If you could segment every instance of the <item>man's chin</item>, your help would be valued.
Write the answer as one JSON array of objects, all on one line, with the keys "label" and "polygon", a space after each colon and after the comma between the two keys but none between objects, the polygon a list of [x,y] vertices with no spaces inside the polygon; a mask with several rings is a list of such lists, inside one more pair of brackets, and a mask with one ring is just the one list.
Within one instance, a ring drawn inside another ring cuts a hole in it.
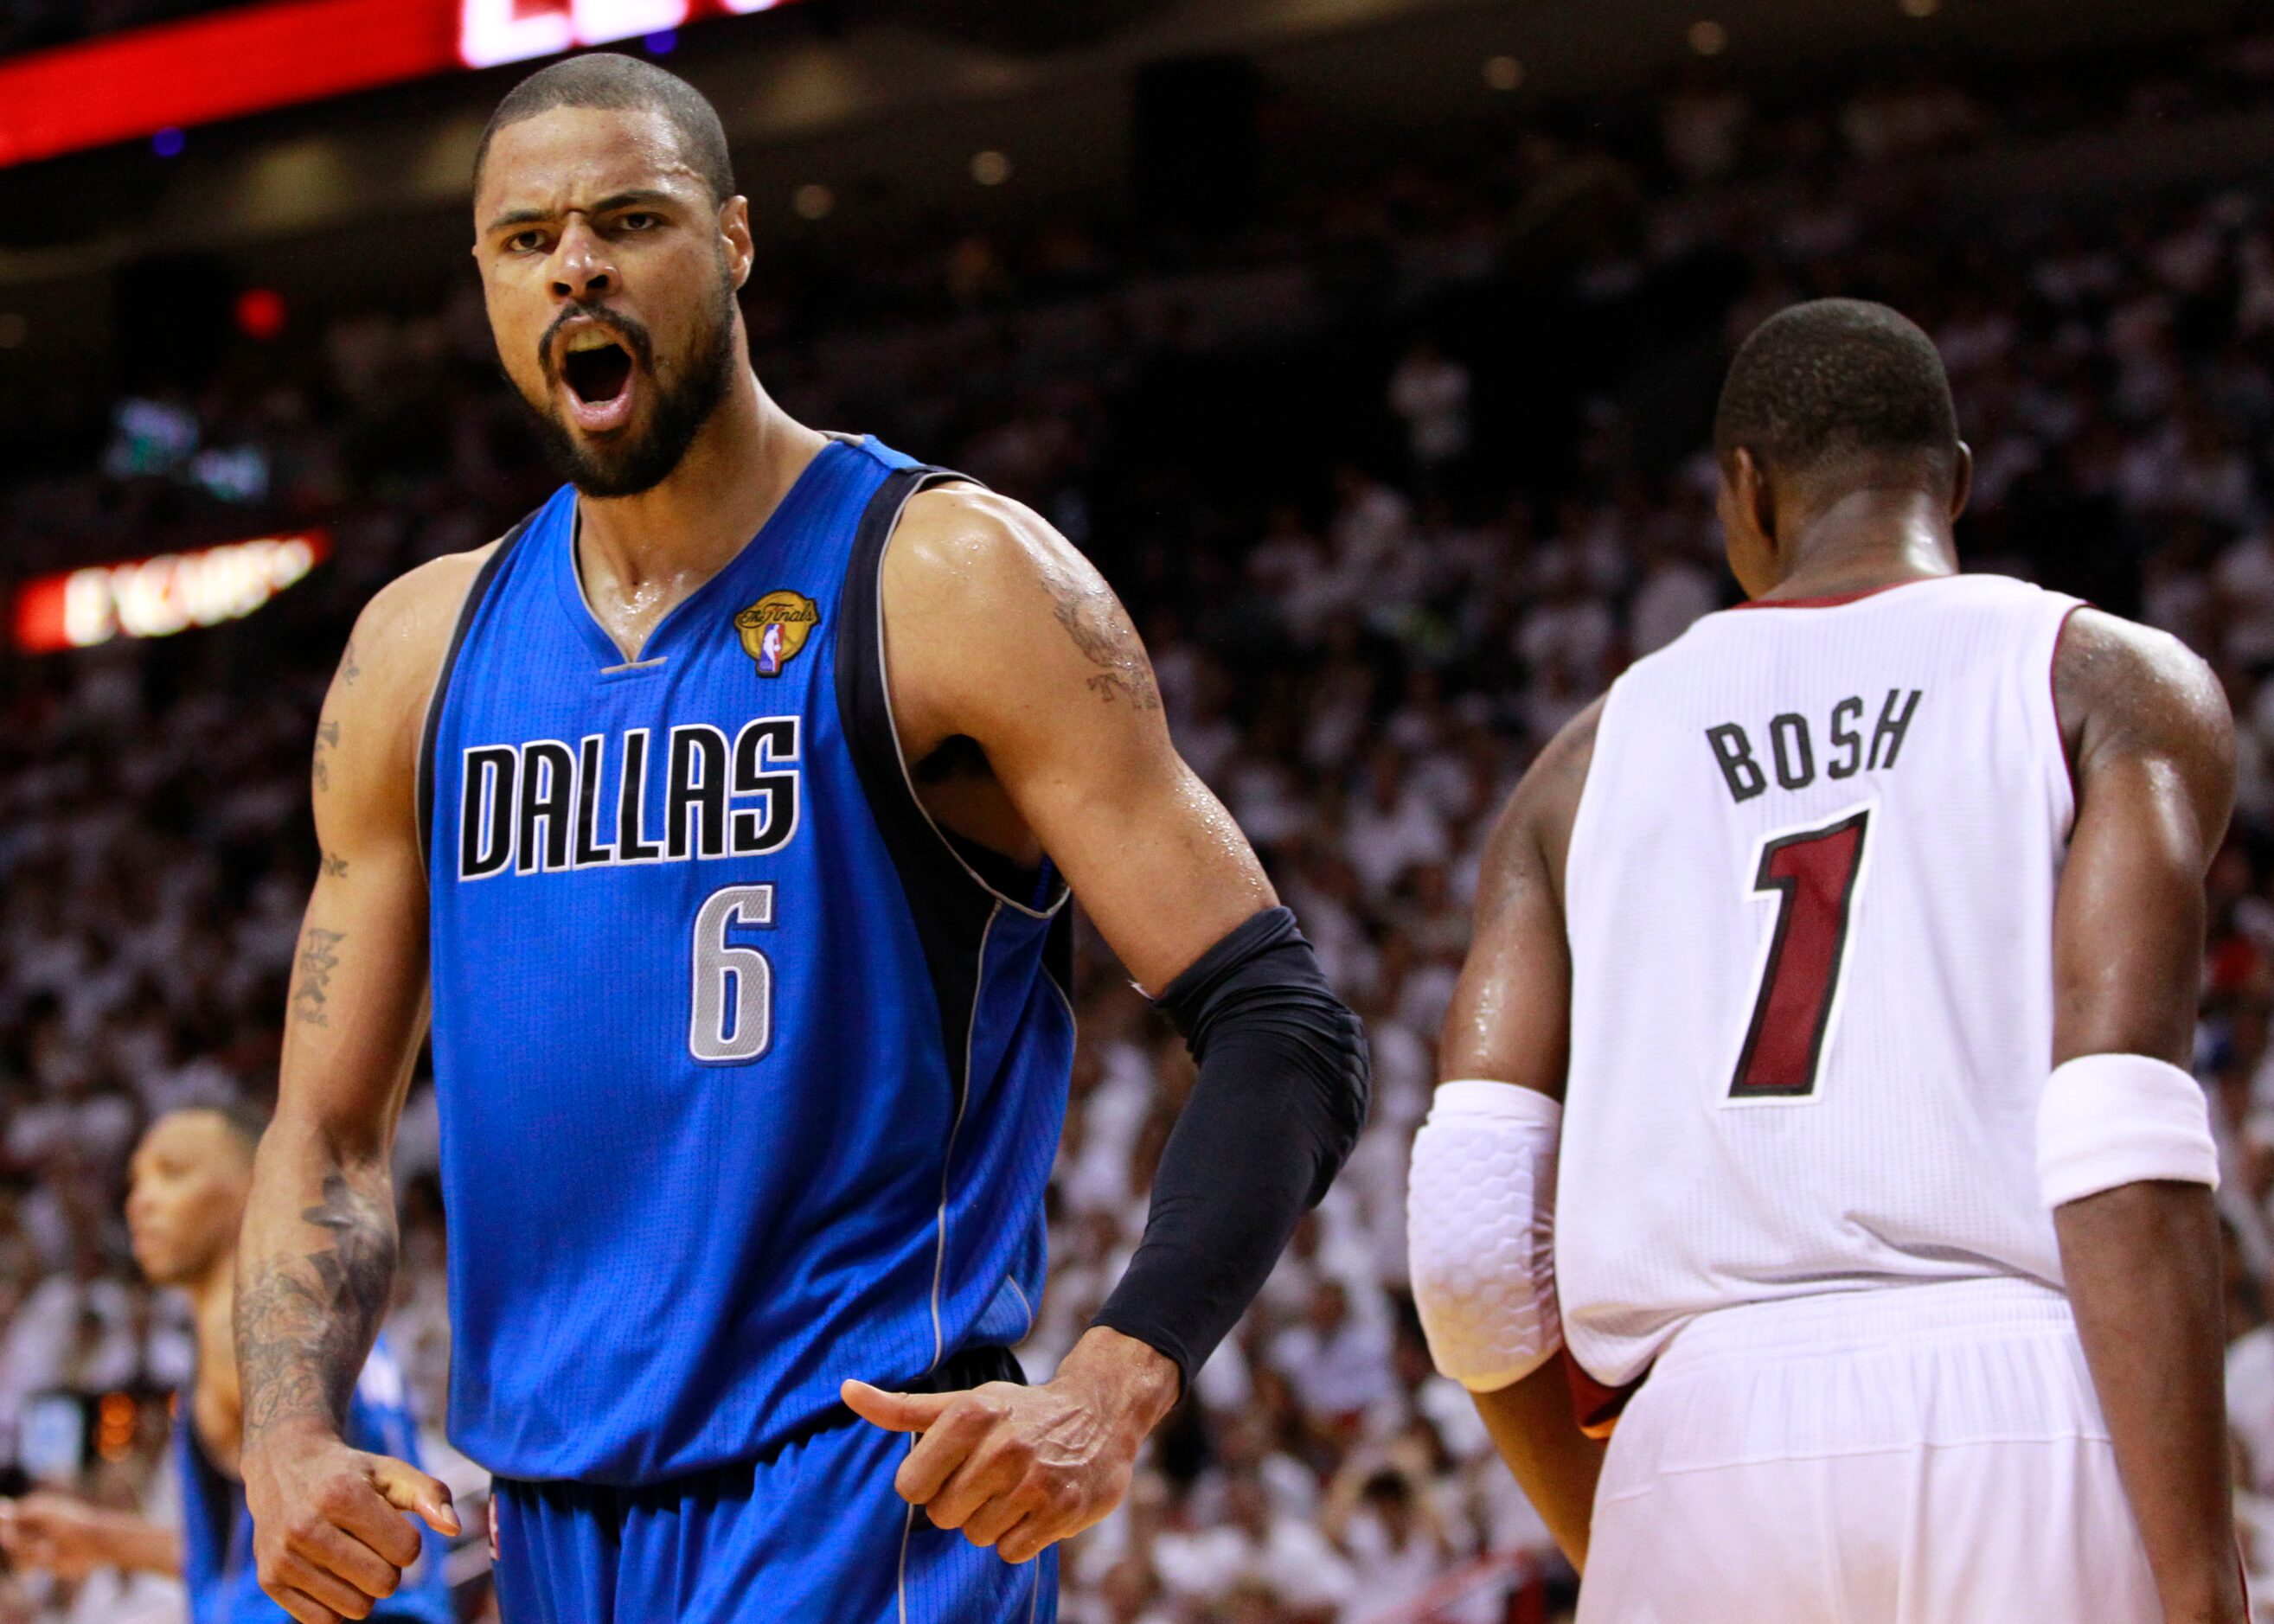
[{"label": "man's chin", "polygon": [[625,498],[644,494],[667,477],[675,465],[649,466],[636,458],[596,458],[579,455],[566,470],[567,481],[586,497],[604,500]]},{"label": "man's chin", "polygon": [[681,459],[679,454],[663,455],[651,445],[631,445],[580,449],[564,470],[568,479],[583,495],[599,499],[626,498],[643,494],[664,481],[674,471]]}]

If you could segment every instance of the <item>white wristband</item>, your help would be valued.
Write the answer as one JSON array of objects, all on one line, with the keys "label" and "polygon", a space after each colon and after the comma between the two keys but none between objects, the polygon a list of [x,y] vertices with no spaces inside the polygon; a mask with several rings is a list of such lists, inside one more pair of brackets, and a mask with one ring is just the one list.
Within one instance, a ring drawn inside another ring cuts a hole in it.
[{"label": "white wristband", "polygon": [[2165,1062],[2138,1055],[2105,1054],[2079,1057],[2057,1067],[2048,1079],[2037,1117],[2037,1165],[2042,1197],[2049,1209],[2135,1181],[2171,1181],[2200,1184],[2216,1189],[2219,1181],[2218,1151],[2203,1089],[2187,1071]]}]

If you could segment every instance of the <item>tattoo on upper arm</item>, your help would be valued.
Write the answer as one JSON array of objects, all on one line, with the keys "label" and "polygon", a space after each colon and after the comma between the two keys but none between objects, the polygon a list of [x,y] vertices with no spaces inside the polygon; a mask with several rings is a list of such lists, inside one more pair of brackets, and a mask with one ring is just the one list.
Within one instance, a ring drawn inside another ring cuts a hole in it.
[{"label": "tattoo on upper arm", "polygon": [[343,1423],[363,1361],[388,1297],[398,1251],[390,1214],[380,1200],[356,1189],[343,1173],[326,1174],[320,1204],[302,1210],[301,1222],[331,1233],[331,1246],[303,1254],[304,1268],[279,1258],[252,1267],[236,1302],[235,1325],[246,1439],[282,1419],[305,1417]]},{"label": "tattoo on upper arm", "polygon": [[360,668],[358,659],[355,638],[351,634],[344,650],[339,669],[339,679],[344,684],[351,685],[360,674]]},{"label": "tattoo on upper arm", "polygon": [[319,725],[312,766],[312,776],[315,789],[320,792],[328,791],[328,752],[337,747],[340,736],[340,726],[337,721],[324,721]]},{"label": "tattoo on upper arm", "polygon": [[322,874],[328,877],[345,877],[349,871],[349,861],[328,851],[323,851],[320,853]]},{"label": "tattoo on upper arm", "polygon": [[297,974],[290,1001],[292,1018],[307,1025],[328,1026],[328,979],[340,962],[337,950],[346,933],[312,927],[305,931],[296,957]]},{"label": "tattoo on upper arm", "polygon": [[1086,686],[1106,703],[1126,697],[1138,710],[1158,710],[1162,703],[1147,655],[1112,593],[1101,583],[1088,583],[1070,572],[1046,568],[1042,578],[1053,600],[1053,614],[1086,659],[1103,669],[1087,680]]}]

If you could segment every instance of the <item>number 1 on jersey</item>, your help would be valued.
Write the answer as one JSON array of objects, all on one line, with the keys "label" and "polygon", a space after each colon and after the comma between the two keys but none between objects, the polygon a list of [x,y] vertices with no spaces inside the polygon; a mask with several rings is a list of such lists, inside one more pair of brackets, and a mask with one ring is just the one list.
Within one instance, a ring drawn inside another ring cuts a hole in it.
[{"label": "number 1 on jersey", "polygon": [[1732,1100],[1796,1099],[1811,1097],[1841,981],[1852,905],[1862,867],[1871,811],[1864,808],[1820,828],[1781,837],[1764,844],[1751,895],[1777,895],[1778,912],[1750,1023],[1728,1097]]}]

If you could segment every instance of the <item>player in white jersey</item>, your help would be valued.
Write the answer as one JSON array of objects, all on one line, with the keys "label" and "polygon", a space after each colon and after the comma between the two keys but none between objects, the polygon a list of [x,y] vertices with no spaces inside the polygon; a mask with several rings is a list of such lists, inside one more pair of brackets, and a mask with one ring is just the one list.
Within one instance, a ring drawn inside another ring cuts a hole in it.
[{"label": "player in white jersey", "polygon": [[[2231,720],[2209,670],[2173,640],[2014,580],[1958,575],[1952,532],[1970,476],[1940,361],[1924,333],[1885,306],[1821,300],[1766,323],[1735,361],[1715,425],[1729,563],[1753,601],[1708,618],[1631,670],[1543,751],[1494,832],[1480,884],[1473,947],[1445,1028],[1440,1093],[1416,1144],[1409,1223],[1416,1297],[1441,1367],[1470,1386],[1509,1462],[1584,1571],[1580,1624],[2239,1624],[2245,1615],[2226,1473],[2215,1160],[2202,1094],[2187,1073],[2204,922],[2202,876],[2227,823],[2233,772]],[[1631,1391],[1605,1453],[1576,1425],[1560,1342],[1586,1389]]]}]

